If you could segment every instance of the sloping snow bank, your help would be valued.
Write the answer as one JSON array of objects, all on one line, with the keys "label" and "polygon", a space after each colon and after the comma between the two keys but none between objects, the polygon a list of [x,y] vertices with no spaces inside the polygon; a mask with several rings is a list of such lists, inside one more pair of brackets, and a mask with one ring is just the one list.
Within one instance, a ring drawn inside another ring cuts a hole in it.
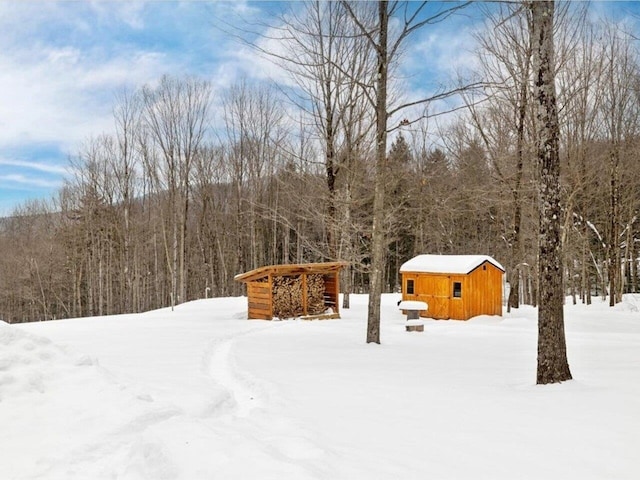
[{"label": "sloping snow bank", "polygon": [[[100,368],[96,360],[90,357],[70,354],[47,339],[0,322],[0,422],[2,426],[0,474],[1,478],[71,478],[80,473],[77,469],[82,464],[82,474],[105,478],[112,473],[123,474],[122,466],[113,465],[114,459],[131,454],[132,433],[137,428],[132,424],[150,411],[147,399],[140,398],[112,380],[109,374]],[[159,416],[168,416],[169,410],[154,412]],[[122,432],[117,438],[113,435],[116,430]]]}]

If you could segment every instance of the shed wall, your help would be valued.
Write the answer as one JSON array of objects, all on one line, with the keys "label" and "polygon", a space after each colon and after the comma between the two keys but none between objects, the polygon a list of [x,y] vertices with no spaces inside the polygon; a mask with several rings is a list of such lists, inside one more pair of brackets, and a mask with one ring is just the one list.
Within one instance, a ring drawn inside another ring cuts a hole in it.
[{"label": "shed wall", "polygon": [[483,314],[490,315],[502,315],[502,284],[503,272],[491,264],[487,262],[475,269],[468,275],[469,283],[470,297],[468,302],[469,306],[469,314],[466,319]]},{"label": "shed wall", "polygon": [[248,317],[251,319],[272,319],[272,300],[271,289],[272,291],[270,277],[266,277],[265,281],[257,281],[247,282],[248,312]]}]

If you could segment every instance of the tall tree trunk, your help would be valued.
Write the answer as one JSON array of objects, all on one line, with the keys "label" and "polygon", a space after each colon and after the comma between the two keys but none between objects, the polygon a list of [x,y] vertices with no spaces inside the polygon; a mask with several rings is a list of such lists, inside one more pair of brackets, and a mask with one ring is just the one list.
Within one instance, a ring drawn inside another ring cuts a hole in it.
[{"label": "tall tree trunk", "polygon": [[[328,254],[331,261],[336,260],[337,252],[336,209],[336,182],[335,149],[334,114],[331,99],[327,98],[325,101],[326,128],[325,129],[325,147],[326,151],[325,158],[325,166],[327,187],[328,191],[327,208],[327,234]],[[331,90],[330,79],[327,77],[325,89],[328,93]]]},{"label": "tall tree trunk", "polygon": [[[342,253],[340,257],[348,259],[348,265],[343,271],[343,298],[342,309],[350,309],[350,297],[353,287],[353,266],[355,262],[354,253],[354,249],[351,232],[352,230],[351,224],[352,220],[351,215],[352,193],[351,186],[351,179],[346,181],[345,190],[343,222],[342,234],[343,236],[342,243],[346,252]],[[349,167],[352,163],[349,159],[348,163]]]},{"label": "tall tree trunk", "polygon": [[629,263],[630,276],[629,293],[638,293],[638,273],[637,269],[638,265],[637,255],[636,254],[634,228],[635,220],[634,218],[630,224],[629,230],[630,228],[629,236],[630,240],[628,241],[629,247]]},{"label": "tall tree trunk", "polygon": [[609,275],[609,306],[615,306],[618,295],[620,270],[619,249],[618,206],[618,176],[619,154],[617,144],[610,155],[610,194],[609,217],[610,223],[609,227],[610,233],[608,251]]},{"label": "tall tree trunk", "polygon": [[559,128],[556,101],[553,31],[554,1],[534,1],[529,4],[532,14],[532,28],[533,58],[535,81],[535,97],[537,101],[537,110],[539,185],[539,291],[537,384],[561,382],[572,378],[567,360],[563,313],[562,256],[562,247],[560,237],[560,221],[561,217],[560,198],[559,145]]},{"label": "tall tree trunk", "polygon": [[387,87],[388,65],[387,39],[389,18],[387,1],[379,1],[379,40],[377,44],[377,80],[376,103],[376,163],[373,210],[372,243],[372,257],[370,270],[367,335],[367,343],[380,343],[380,305],[382,289],[382,281],[384,265],[385,236],[384,227],[384,207],[386,160],[387,121]]},{"label": "tall tree trunk", "polygon": [[[517,152],[516,175],[516,182],[512,192],[513,196],[514,208],[513,233],[511,244],[511,257],[512,261],[515,265],[512,271],[512,278],[510,278],[511,288],[508,300],[508,312],[512,308],[519,308],[520,302],[520,269],[522,261],[521,233],[522,217],[521,194],[521,187],[523,175],[523,165],[525,137],[525,125],[528,102],[528,83],[523,80],[520,92],[517,131]],[[525,72],[529,73],[529,61]]]},{"label": "tall tree trunk", "polygon": [[170,208],[172,209],[172,223],[171,258],[171,310],[173,311],[178,302],[177,295],[178,297],[178,244],[179,246],[178,239],[178,214],[177,209],[179,208],[174,196],[173,194]]}]

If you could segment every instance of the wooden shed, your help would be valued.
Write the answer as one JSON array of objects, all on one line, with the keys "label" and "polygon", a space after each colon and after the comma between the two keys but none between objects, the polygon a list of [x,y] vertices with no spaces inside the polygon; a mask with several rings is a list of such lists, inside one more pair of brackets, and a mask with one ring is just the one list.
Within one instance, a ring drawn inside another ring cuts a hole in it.
[{"label": "wooden shed", "polygon": [[278,265],[264,266],[236,276],[234,280],[244,282],[247,286],[248,308],[248,318],[271,320],[275,317],[280,318],[303,317],[310,318],[339,318],[339,272],[346,264],[342,262],[320,263]]},{"label": "wooden shed", "polygon": [[421,312],[421,316],[438,319],[450,319],[465,320],[478,315],[502,315],[502,292],[504,269],[501,264],[489,256],[481,255],[419,255],[403,264],[400,269],[402,280],[402,300],[425,301],[428,305],[428,311]]}]

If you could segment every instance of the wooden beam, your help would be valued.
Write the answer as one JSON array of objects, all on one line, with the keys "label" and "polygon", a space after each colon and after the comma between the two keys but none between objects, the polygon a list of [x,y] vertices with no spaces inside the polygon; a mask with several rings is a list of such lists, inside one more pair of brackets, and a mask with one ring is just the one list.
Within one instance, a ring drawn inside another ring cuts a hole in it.
[{"label": "wooden beam", "polygon": [[308,312],[308,305],[307,284],[307,274],[303,272],[302,277],[302,299],[303,315],[307,316]]},{"label": "wooden beam", "polygon": [[270,319],[273,319],[273,279],[271,274],[269,274],[268,279],[268,285],[270,294],[269,305],[269,315]]},{"label": "wooden beam", "polygon": [[333,275],[334,275],[335,281],[335,288],[334,292],[335,296],[335,305],[334,307],[335,313],[339,315],[339,294],[340,290],[339,285],[339,271],[335,271]]}]

